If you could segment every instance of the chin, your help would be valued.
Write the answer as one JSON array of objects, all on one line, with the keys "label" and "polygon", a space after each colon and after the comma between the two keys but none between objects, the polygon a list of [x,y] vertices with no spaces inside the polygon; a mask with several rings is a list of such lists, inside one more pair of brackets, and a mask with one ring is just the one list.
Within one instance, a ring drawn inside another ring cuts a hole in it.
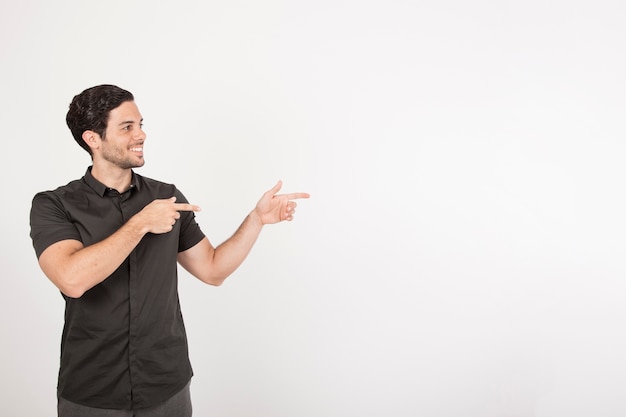
[{"label": "chin", "polygon": [[119,164],[118,165],[120,168],[125,169],[129,169],[138,168],[142,167],[145,163],[145,161],[141,160],[143,161],[126,161],[125,163]]}]

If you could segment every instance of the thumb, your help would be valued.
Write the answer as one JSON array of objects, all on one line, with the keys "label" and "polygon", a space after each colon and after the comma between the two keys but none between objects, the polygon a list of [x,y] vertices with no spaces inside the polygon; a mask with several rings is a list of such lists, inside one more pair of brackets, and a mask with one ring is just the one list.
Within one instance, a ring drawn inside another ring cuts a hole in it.
[{"label": "thumb", "polygon": [[266,192],[268,194],[274,195],[279,192],[282,187],[282,182],[280,179],[273,188]]}]

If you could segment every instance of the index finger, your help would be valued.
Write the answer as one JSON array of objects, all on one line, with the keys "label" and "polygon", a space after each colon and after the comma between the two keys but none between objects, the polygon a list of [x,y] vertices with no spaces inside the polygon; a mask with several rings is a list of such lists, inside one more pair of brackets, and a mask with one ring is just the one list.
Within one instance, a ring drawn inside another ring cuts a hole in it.
[{"label": "index finger", "polygon": [[192,211],[196,212],[201,210],[200,206],[184,203],[174,203],[174,205],[177,211]]},{"label": "index finger", "polygon": [[282,194],[289,200],[305,198],[309,198],[310,196],[310,194],[306,193],[292,193],[288,194]]}]

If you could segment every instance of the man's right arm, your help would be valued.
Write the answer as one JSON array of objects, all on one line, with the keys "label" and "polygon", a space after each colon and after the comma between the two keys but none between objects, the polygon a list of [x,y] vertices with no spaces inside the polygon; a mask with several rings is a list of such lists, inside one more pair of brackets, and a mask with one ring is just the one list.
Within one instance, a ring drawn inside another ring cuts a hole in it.
[{"label": "man's right arm", "polygon": [[64,294],[73,298],[79,298],[88,290],[108,278],[122,263],[139,243],[145,234],[150,233],[158,234],[170,232],[180,215],[179,211],[198,211],[199,207],[189,204],[177,204],[174,197],[169,199],[155,200],[149,204],[109,237],[97,243],[84,247],[81,241],[70,239],[57,242],[51,245],[42,252],[39,258],[40,267],[46,275],[59,289]]}]

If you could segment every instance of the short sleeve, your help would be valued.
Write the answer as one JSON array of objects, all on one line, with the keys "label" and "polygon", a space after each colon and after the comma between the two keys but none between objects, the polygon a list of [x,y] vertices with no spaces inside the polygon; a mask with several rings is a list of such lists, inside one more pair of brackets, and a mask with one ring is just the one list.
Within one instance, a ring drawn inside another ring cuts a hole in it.
[{"label": "short sleeve", "polygon": [[[180,230],[178,250],[179,253],[191,248],[201,241],[205,236],[197,222],[195,220],[195,214],[191,211],[181,212],[180,223],[181,223]],[[182,203],[188,203],[188,201],[181,192],[177,188],[176,193],[176,201]]]},{"label": "short sleeve", "polygon": [[30,217],[30,234],[36,254],[38,259],[43,251],[51,245],[60,241],[70,239],[81,241],[81,237],[79,232],[75,225],[71,222],[60,200],[51,192],[42,192],[35,195],[32,202]]}]

